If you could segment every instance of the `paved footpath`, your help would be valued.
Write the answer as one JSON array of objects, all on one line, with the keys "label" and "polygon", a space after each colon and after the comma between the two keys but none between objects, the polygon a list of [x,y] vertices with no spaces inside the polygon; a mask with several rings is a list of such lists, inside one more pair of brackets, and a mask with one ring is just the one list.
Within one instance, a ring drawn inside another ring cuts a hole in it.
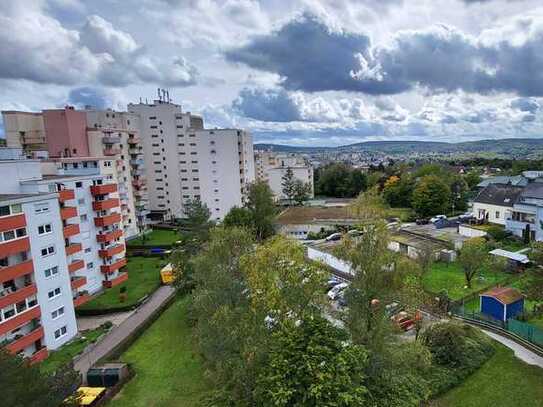
[{"label": "paved footpath", "polygon": [[74,369],[82,374],[85,381],[87,371],[96,363],[111,352],[117,346],[136,331],[161,305],[174,295],[175,289],[170,286],[161,286],[150,298],[126,319],[118,326],[113,328],[108,334],[93,347],[79,356],[77,360],[74,364]]},{"label": "paved footpath", "polygon": [[543,357],[541,357],[520,345],[513,341],[507,338],[501,336],[495,333],[484,330],[481,330],[493,339],[501,343],[514,351],[516,357],[531,365],[535,365],[543,368]]}]

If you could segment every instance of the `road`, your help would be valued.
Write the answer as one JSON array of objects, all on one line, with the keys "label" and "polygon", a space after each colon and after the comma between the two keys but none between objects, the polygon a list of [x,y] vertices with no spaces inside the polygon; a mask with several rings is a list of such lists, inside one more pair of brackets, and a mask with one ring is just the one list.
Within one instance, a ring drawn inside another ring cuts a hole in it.
[{"label": "road", "polygon": [[541,357],[513,341],[507,338],[501,336],[495,333],[482,329],[482,331],[493,339],[501,343],[509,348],[513,350],[516,357],[531,365],[535,365],[543,368],[543,357]]},{"label": "road", "polygon": [[88,350],[79,356],[74,363],[74,369],[83,375],[84,380],[86,380],[86,372],[97,362],[108,355],[120,344],[128,337],[134,333],[146,320],[154,314],[157,309],[174,295],[175,289],[170,286],[161,286],[152,296],[133,313],[118,326],[113,328],[105,337]]}]

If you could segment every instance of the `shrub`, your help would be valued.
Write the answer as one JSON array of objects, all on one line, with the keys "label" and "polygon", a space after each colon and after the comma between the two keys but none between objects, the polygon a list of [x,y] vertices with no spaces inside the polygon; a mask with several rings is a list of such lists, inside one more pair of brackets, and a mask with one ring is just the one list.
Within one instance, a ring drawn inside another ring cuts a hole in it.
[{"label": "shrub", "polygon": [[507,231],[502,227],[496,225],[492,225],[487,228],[487,232],[490,237],[497,241],[501,241],[509,237],[511,233]]}]

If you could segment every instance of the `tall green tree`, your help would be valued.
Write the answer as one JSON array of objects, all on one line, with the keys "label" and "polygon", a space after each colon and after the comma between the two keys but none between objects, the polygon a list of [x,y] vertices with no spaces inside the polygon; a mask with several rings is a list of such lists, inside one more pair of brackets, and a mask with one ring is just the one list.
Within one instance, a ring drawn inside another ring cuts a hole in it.
[{"label": "tall green tree", "polygon": [[414,188],[415,182],[414,178],[410,175],[406,173],[399,177],[394,178],[392,177],[388,179],[394,182],[386,181],[383,190],[383,196],[387,203],[392,207],[411,207],[412,193]]},{"label": "tall green tree", "polygon": [[458,261],[461,266],[464,273],[467,287],[471,288],[473,279],[488,262],[488,251],[486,243],[483,238],[472,238],[464,242],[458,256]]},{"label": "tall green tree", "polygon": [[274,234],[273,220],[276,214],[276,210],[273,193],[266,181],[256,181],[250,185],[245,206],[252,214],[254,225],[254,231],[258,240],[262,240]]},{"label": "tall green tree", "polygon": [[294,183],[294,192],[293,199],[296,205],[303,205],[307,200],[308,202],[312,189],[311,184],[305,183],[297,178]]},{"label": "tall green tree", "polygon": [[4,348],[0,348],[0,382],[2,385],[2,406],[19,407],[44,407],[75,406],[79,405],[77,395],[65,402],[63,401],[75,393],[79,384],[79,375],[71,369],[59,369],[55,374],[49,375],[41,373],[38,365],[29,365],[27,360],[12,354]]},{"label": "tall green tree", "polygon": [[250,210],[244,207],[240,208],[241,207],[233,206],[224,218],[223,221],[223,225],[227,227],[243,227],[251,230],[254,226],[254,220],[252,214]]},{"label": "tall green tree", "polygon": [[296,192],[296,185],[293,171],[291,167],[287,167],[285,173],[282,177],[281,185],[282,187],[282,192],[290,204],[294,199]]},{"label": "tall green tree", "polygon": [[451,191],[448,184],[440,177],[433,175],[429,175],[421,178],[417,183],[412,195],[412,206],[420,216],[431,216],[446,213],[449,207]]},{"label": "tall green tree", "polygon": [[331,407],[364,406],[367,394],[364,384],[368,355],[363,347],[348,343],[348,336],[346,332],[333,326],[326,320],[319,316],[302,318],[297,324],[291,322],[285,323],[273,334],[269,351],[269,361],[258,377],[257,397],[259,404],[265,406],[311,407],[316,406]]},{"label": "tall green tree", "polygon": [[475,188],[481,181],[480,173],[476,170],[472,170],[465,175],[464,178],[470,190]]},{"label": "tall green tree", "polygon": [[333,163],[326,166],[319,168],[315,171],[315,184],[316,194],[325,196],[342,198],[343,197],[355,197],[367,188],[367,176],[361,171],[345,164],[339,163]]}]

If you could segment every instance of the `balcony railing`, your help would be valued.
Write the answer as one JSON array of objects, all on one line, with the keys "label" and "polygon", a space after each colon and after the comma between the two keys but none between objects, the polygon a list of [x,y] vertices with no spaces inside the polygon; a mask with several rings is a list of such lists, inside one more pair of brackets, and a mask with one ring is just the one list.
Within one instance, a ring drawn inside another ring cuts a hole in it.
[{"label": "balcony railing", "polygon": [[95,185],[90,187],[92,196],[93,195],[104,195],[110,193],[116,192],[117,190],[117,184],[113,183],[111,184]]},{"label": "balcony railing", "polygon": [[117,136],[105,136],[102,138],[102,142],[105,144],[112,144],[119,143],[121,142],[121,138]]},{"label": "balcony railing", "polygon": [[78,216],[77,209],[76,207],[65,207],[60,209],[61,219],[64,220],[65,220],[76,217]]},{"label": "balcony railing", "polygon": [[129,145],[130,144],[136,144],[141,142],[139,141],[141,141],[139,137],[128,137],[127,141]]},{"label": "balcony railing", "polygon": [[71,277],[71,285],[72,289],[76,289],[82,287],[86,284],[87,281],[86,277]]},{"label": "balcony railing", "polygon": [[94,210],[97,211],[111,209],[119,206],[119,199],[117,198],[111,198],[106,200],[98,201],[94,201],[92,205]]},{"label": "balcony railing", "polygon": [[121,153],[121,150],[116,148],[106,148],[105,150],[104,148],[103,154],[106,156],[113,156],[117,155]]},{"label": "balcony railing", "polygon": [[16,353],[26,348],[37,341],[44,337],[44,331],[42,325],[37,324],[32,330],[25,334],[21,335],[15,335],[14,338],[5,344],[6,348],[13,353]]},{"label": "balcony railing", "polygon": [[122,244],[117,244],[117,245],[107,248],[108,249],[99,250],[99,256],[102,258],[106,258],[111,257],[117,254],[121,253],[125,250],[125,246]]},{"label": "balcony railing", "polygon": [[0,283],[18,278],[28,274],[33,273],[33,263],[31,259],[17,264],[4,267],[0,267]]},{"label": "balcony railing", "polygon": [[101,272],[105,274],[109,274],[114,273],[114,272],[127,264],[127,262],[126,258],[123,258],[111,264],[107,265],[101,265]]},{"label": "balcony railing", "polygon": [[81,251],[82,251],[82,244],[80,243],[72,243],[65,247],[66,256],[67,255],[72,255]]},{"label": "balcony railing", "polygon": [[111,288],[120,284],[128,280],[128,275],[127,271],[119,274],[119,276],[113,279],[105,281],[103,281],[103,286],[106,288]]},{"label": "balcony railing", "polygon": [[48,351],[46,347],[42,347],[33,354],[30,358],[30,363],[32,364],[37,363],[42,361],[48,357]]},{"label": "balcony railing", "polygon": [[68,238],[72,236],[76,235],[80,233],[80,229],[78,224],[69,224],[71,225],[67,225],[63,228],[63,232],[64,238]]},{"label": "balcony railing", "polygon": [[11,255],[17,254],[21,252],[28,252],[30,249],[30,242],[28,237],[21,238],[12,240],[0,243],[0,252],[2,255],[2,257],[7,257]]},{"label": "balcony railing", "polygon": [[27,284],[29,285],[13,290],[7,289],[7,288],[0,290],[0,309],[5,307],[9,305],[15,304],[37,293],[37,288],[35,284]]},{"label": "balcony railing", "polygon": [[3,321],[0,325],[0,336],[18,327],[27,323],[36,318],[39,318],[41,315],[40,307],[36,305],[36,306],[26,310],[14,317]]},{"label": "balcony railing", "polygon": [[62,203],[68,200],[76,199],[75,198],[75,194],[73,190],[65,189],[67,190],[58,191],[59,197],[59,201]]},{"label": "balcony railing", "polygon": [[94,218],[95,224],[95,226],[100,227],[102,227],[112,225],[120,222],[121,220],[121,214],[119,213],[114,213],[102,217],[98,217]]},{"label": "balcony railing", "polygon": [[2,217],[4,218],[0,218],[0,232],[5,231],[12,230],[25,227],[26,226],[26,222],[25,215],[23,214],[17,214],[17,215]]},{"label": "balcony railing", "polygon": [[73,297],[73,303],[76,308],[87,302],[91,299],[91,296],[86,292],[81,292],[83,293],[79,293],[74,299]]},{"label": "balcony railing", "polygon": [[104,243],[109,242],[121,237],[123,233],[121,229],[116,229],[118,230],[115,230],[100,234],[97,235],[97,241],[100,243]]},{"label": "balcony railing", "polygon": [[68,264],[68,270],[71,274],[72,273],[85,267],[85,262],[82,260],[75,260]]}]

